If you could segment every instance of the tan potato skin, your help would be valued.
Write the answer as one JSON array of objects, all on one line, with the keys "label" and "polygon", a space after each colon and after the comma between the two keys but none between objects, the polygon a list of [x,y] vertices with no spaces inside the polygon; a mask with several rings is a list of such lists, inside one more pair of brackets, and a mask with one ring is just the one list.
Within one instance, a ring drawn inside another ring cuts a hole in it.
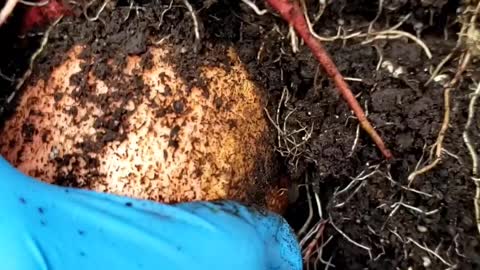
[{"label": "tan potato skin", "polygon": [[[94,102],[80,105],[72,95],[74,88],[70,83],[70,77],[81,70],[79,54],[84,49],[78,45],[69,52],[68,59],[55,69],[48,80],[39,79],[25,89],[16,112],[5,124],[0,136],[0,154],[26,174],[51,183],[60,173],[74,175],[77,182],[89,189],[168,203],[198,200],[232,199],[245,201],[250,192],[260,188],[257,184],[262,181],[260,168],[273,160],[267,137],[268,130],[259,89],[247,78],[248,74],[232,50],[228,52],[233,64],[228,70],[218,67],[201,67],[202,76],[209,79],[207,85],[210,95],[205,97],[200,89],[194,87],[189,95],[185,94],[186,86],[165,58],[170,47],[166,46],[148,48],[153,57],[153,67],[143,71],[142,77],[149,90],[139,105],[129,102],[125,108],[132,112],[124,121],[128,121],[128,127],[119,131],[126,136],[124,140],[110,142],[98,152],[85,154],[78,144],[100,131],[94,125],[96,119],[104,113]],[[285,201],[278,189],[266,187],[267,203],[270,209],[277,210],[284,207]],[[181,114],[168,113],[161,117],[157,116],[152,104],[160,106],[173,103],[181,99],[184,109]],[[95,94],[112,93],[116,91],[90,73],[88,80]],[[140,57],[129,55],[124,73],[129,74],[140,65]],[[54,158],[75,154],[68,164],[59,165]],[[26,123],[34,129],[33,135],[27,139],[22,130]],[[99,165],[94,168],[87,166],[86,155],[97,160]],[[174,126],[179,131],[174,134],[179,147],[171,147],[170,142]],[[77,106],[78,113],[74,115],[65,112],[73,106]],[[215,102],[219,97],[227,106],[219,108]],[[173,95],[163,95],[167,84]],[[57,93],[63,93],[59,101],[54,98]]]}]

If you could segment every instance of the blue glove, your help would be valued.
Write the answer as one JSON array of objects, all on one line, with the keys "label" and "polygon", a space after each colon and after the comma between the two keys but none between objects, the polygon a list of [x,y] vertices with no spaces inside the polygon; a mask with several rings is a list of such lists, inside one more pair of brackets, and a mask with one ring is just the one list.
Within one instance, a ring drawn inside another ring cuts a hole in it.
[{"label": "blue glove", "polygon": [[145,270],[182,269],[202,269],[289,270],[302,269],[301,255],[295,236],[286,222],[280,216],[251,209],[234,202],[220,202],[214,203],[200,202],[169,205],[83,190],[55,186],[46,184],[23,175],[13,168],[0,157],[0,255],[1,269],[18,270],[46,270],[107,269],[126,270],[141,269]]}]

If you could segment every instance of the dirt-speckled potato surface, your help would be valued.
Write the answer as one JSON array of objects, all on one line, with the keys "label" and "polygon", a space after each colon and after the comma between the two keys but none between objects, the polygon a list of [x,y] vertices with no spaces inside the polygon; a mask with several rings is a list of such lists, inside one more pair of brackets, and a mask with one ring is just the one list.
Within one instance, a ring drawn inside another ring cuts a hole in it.
[{"label": "dirt-speckled potato surface", "polygon": [[[227,67],[209,66],[196,67],[204,80],[204,89],[188,87],[166,60],[170,47],[165,45],[158,47],[150,47],[147,59],[137,56],[129,56],[120,64],[113,59],[107,59],[104,66],[105,72],[84,67],[98,65],[99,56],[83,57],[84,47],[76,46],[69,53],[67,60],[53,70],[49,77],[40,79],[26,88],[16,112],[4,126],[0,140],[0,153],[22,171],[27,174],[48,182],[65,183],[100,191],[165,202],[200,200],[231,199],[245,200],[251,191],[258,192],[263,171],[262,165],[271,161],[271,154],[268,150],[267,126],[259,90],[247,77],[246,72],[232,49],[225,49],[231,64]],[[269,189],[271,200],[277,204],[276,192]],[[110,70],[118,70],[105,75]]]}]

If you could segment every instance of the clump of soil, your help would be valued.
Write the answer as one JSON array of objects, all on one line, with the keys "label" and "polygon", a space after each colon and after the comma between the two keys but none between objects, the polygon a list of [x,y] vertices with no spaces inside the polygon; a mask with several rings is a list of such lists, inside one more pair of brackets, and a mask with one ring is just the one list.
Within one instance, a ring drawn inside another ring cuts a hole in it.
[{"label": "clump of soil", "polygon": [[[325,44],[343,75],[348,78],[351,86],[372,122],[394,154],[395,159],[387,164],[363,131],[357,132],[357,122],[307,48],[300,44],[298,53],[292,52],[292,42],[287,25],[273,14],[257,15],[247,6],[236,1],[207,1],[193,5],[200,19],[201,41],[196,48],[200,54],[218,46],[233,47],[257,87],[264,90],[272,135],[277,139],[269,148],[278,152],[281,169],[287,173],[292,183],[307,183],[308,197],[304,187],[293,184],[289,192],[292,202],[286,216],[299,233],[307,265],[324,266],[330,263],[338,269],[443,269],[449,267],[459,269],[477,269],[480,265],[480,244],[473,210],[474,184],[471,178],[471,160],[462,138],[468,110],[470,88],[479,75],[476,70],[467,70],[461,83],[451,96],[451,120],[444,144],[445,151],[441,163],[431,171],[418,177],[409,186],[408,175],[428,163],[430,147],[436,140],[444,112],[444,81],[452,77],[457,68],[455,58],[447,63],[435,81],[428,84],[433,68],[455,48],[459,27],[455,22],[460,5],[459,1],[383,1],[383,12],[378,16],[378,1],[357,0],[329,2],[312,28],[323,37],[367,31],[371,23],[374,30],[380,31],[393,26],[410,14],[398,29],[419,37],[429,47],[433,57],[429,58],[424,50],[409,38],[379,39],[362,44],[366,37],[349,39],[331,38]],[[194,27],[190,14],[180,6],[169,9],[169,3],[152,4],[147,1],[137,8],[129,9],[127,3],[118,3],[114,10],[104,10],[98,22],[87,22],[80,17],[62,22],[52,32],[53,43],[46,49],[38,65],[37,75],[63,61],[60,56],[79,41],[91,42],[92,53],[102,49],[105,44],[116,44],[121,50],[112,50],[106,59],[115,59],[116,53],[127,48],[141,55],[147,51],[135,41],[149,36],[152,42],[166,40],[179,48],[171,59],[181,59],[174,64],[185,84],[204,89],[205,82],[198,72],[183,68],[196,62]],[[306,1],[309,16],[312,20],[322,9],[317,1]],[[476,120],[470,132],[473,141],[478,141],[480,122]],[[225,58],[208,57],[208,64],[215,66],[225,62]],[[102,61],[91,66],[97,77],[102,75]],[[24,134],[36,133],[30,125],[22,127]],[[300,232],[311,211],[313,217],[304,231]],[[123,18],[109,15],[119,10],[126,14]],[[121,29],[128,38],[112,35]],[[313,236],[307,238],[304,233],[313,229]],[[211,91],[203,91],[207,97]]]}]

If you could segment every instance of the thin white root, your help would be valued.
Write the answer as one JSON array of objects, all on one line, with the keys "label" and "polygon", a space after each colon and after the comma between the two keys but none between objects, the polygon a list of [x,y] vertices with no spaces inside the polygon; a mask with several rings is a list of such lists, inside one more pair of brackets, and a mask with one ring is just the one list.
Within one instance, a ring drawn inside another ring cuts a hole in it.
[{"label": "thin white root", "polygon": [[268,11],[269,10],[265,9],[260,10],[256,4],[249,0],[242,0],[243,4],[244,3],[252,9],[257,15],[261,16],[267,13]]},{"label": "thin white root", "polygon": [[50,2],[50,0],[46,0],[39,2],[34,2],[23,0],[19,0],[20,3],[24,5],[29,6],[39,7],[48,5]]},{"label": "thin white root", "polygon": [[432,54],[430,50],[426,44],[421,40],[413,35],[407,32],[399,30],[384,30],[386,31],[382,31],[374,33],[374,37],[363,42],[362,43],[362,44],[366,44],[379,39],[397,39],[403,37],[407,38],[413,41],[419,45],[424,51],[428,58],[430,59],[432,58]]},{"label": "thin white root", "polygon": [[334,201],[335,201],[337,197],[341,194],[345,193],[355,187],[354,191],[350,194],[347,197],[343,202],[335,204],[334,207],[337,208],[345,206],[346,203],[350,201],[357,192],[366,184],[366,180],[370,177],[380,172],[379,169],[380,165],[374,165],[370,166],[355,177],[350,182],[346,187],[339,191],[335,190],[333,195],[334,197]]},{"label": "thin white root", "polygon": [[354,141],[352,146],[351,149],[350,153],[346,156],[348,157],[351,157],[353,154],[355,150],[358,143],[360,132],[360,126],[359,123],[356,127],[356,133]]},{"label": "thin white root", "polygon": [[60,21],[63,17],[61,16],[54,22],[52,24],[45,32],[43,38],[42,38],[40,46],[34,53],[31,57],[29,63],[29,68],[19,80],[14,90],[7,99],[6,102],[8,104],[13,100],[16,94],[20,89],[28,78],[29,78],[32,72],[33,65],[36,59],[41,53],[45,48],[48,42],[49,36],[51,31]]},{"label": "thin white root", "polygon": [[480,2],[478,2],[477,7],[475,11],[473,16],[470,19],[470,27],[466,24],[463,25],[458,34],[459,37],[455,46],[451,53],[448,54],[437,66],[432,73],[431,77],[429,79],[425,84],[425,86],[429,84],[440,72],[444,65],[453,57],[454,53],[458,51],[460,49],[464,42],[464,38],[466,35],[467,31],[473,27],[475,27],[476,13],[478,13],[478,9],[480,8]]},{"label": "thin white root", "polygon": [[437,209],[426,212],[422,210],[421,209],[410,205],[402,202],[403,201],[400,201],[395,203],[391,206],[394,208],[399,207],[397,206],[402,206],[413,211],[420,213],[426,216],[434,215],[440,211],[440,209]]},{"label": "thin white root", "polygon": [[10,77],[7,76],[0,71],[0,78],[7,81],[12,82],[14,82],[14,79]]},{"label": "thin white root", "polygon": [[370,23],[368,29],[369,34],[373,28],[374,23],[377,21],[381,14],[383,10],[383,0],[379,0],[379,2],[376,16],[375,17]]},{"label": "thin white root", "polygon": [[386,174],[382,173],[382,175],[386,178],[393,184],[405,190],[421,195],[432,199],[433,195],[422,191],[407,187],[402,185],[398,182],[394,180],[390,172],[390,167],[389,170]]},{"label": "thin white root", "polygon": [[316,234],[322,225],[322,221],[318,221],[306,234],[300,241],[299,243],[300,247],[304,248],[303,247],[310,239],[311,238]]},{"label": "thin white root", "polygon": [[19,0],[7,0],[0,12],[0,26],[4,24],[7,19],[13,11]]},{"label": "thin white root", "polygon": [[307,195],[307,199],[309,211],[308,217],[307,217],[306,221],[302,227],[298,232],[297,234],[298,236],[302,236],[306,231],[310,224],[313,217],[313,208],[312,201],[310,193],[310,189],[308,183],[308,177],[306,177],[305,182],[305,186]]},{"label": "thin white root", "polygon": [[454,266],[439,255],[439,254],[432,250],[427,247],[420,244],[411,238],[409,237],[407,237],[407,243],[411,243],[410,242],[417,246],[417,247],[430,254],[434,256],[440,260],[441,262],[450,267]]},{"label": "thin white root", "polygon": [[[351,157],[354,153],[355,150],[358,143],[360,132],[360,126],[358,123],[356,127],[355,138],[350,152],[347,156],[347,157]],[[365,113],[368,118],[368,101],[366,101],[365,104]]]},{"label": "thin white root", "polygon": [[317,206],[319,216],[322,221],[323,219],[323,213],[322,208],[321,201],[318,194],[314,190],[314,195]]},{"label": "thin white root", "polygon": [[323,265],[324,264],[326,269],[330,268],[328,267],[336,268],[336,266],[335,265],[331,263],[333,256],[330,256],[329,260],[327,261],[326,262],[323,258],[323,249],[333,238],[333,236],[330,236],[317,250],[317,257],[316,261],[320,261]]},{"label": "thin white root", "polygon": [[159,27],[163,24],[163,20],[164,16],[166,13],[167,12],[170,10],[171,10],[173,3],[174,0],[171,0],[168,7],[164,10],[162,12],[160,16],[158,27]]},{"label": "thin white root", "polygon": [[378,45],[373,45],[376,50],[377,54],[379,59],[376,66],[376,71],[379,71],[383,62],[383,58],[384,58],[382,50]]},{"label": "thin white root", "polygon": [[129,8],[127,14],[124,19],[123,21],[125,22],[129,19],[132,8],[133,10],[134,0],[130,0],[130,3]]},{"label": "thin white root", "polygon": [[194,27],[194,36],[195,34],[196,45],[200,44],[200,35],[199,24],[197,15],[192,6],[188,1],[189,0],[183,0],[183,2],[186,7],[189,11],[191,15],[193,21]]},{"label": "thin white root", "polygon": [[123,21],[126,22],[129,18],[132,10],[135,10],[137,17],[139,14],[139,10],[145,11],[145,8],[137,5],[134,6],[135,2],[135,0],[129,0],[130,3],[129,6],[127,14],[124,19]]},{"label": "thin white root", "polygon": [[[428,86],[429,83],[438,75],[440,71],[446,63],[450,60],[453,55],[453,53],[449,53],[446,57],[442,59],[442,60],[436,67],[432,73],[431,77],[427,81],[424,85],[424,86]],[[456,49],[452,50],[455,51],[455,50]]]},{"label": "thin white root", "polygon": [[331,262],[333,258],[333,256],[330,256],[328,261],[324,263],[325,265],[325,270],[328,270],[329,268],[329,266],[335,267],[335,265],[331,264]]},{"label": "thin white root", "polygon": [[478,156],[474,147],[471,141],[468,133],[473,121],[475,113],[475,109],[476,101],[478,97],[480,94],[480,83],[478,83],[473,94],[471,96],[468,109],[468,118],[464,129],[463,136],[464,141],[468,149],[472,159],[472,174],[475,178],[476,177],[478,173]]},{"label": "thin white root", "polygon": [[476,192],[474,200],[475,216],[478,230],[480,234],[480,179],[477,178],[478,174],[478,156],[476,152],[475,148],[472,143],[468,132],[472,124],[474,118],[476,101],[480,94],[480,83],[478,83],[473,94],[471,96],[468,109],[468,118],[464,130],[463,134],[463,138],[471,157],[472,161],[472,180],[474,181],[476,188]]},{"label": "thin white root", "polygon": [[317,14],[314,19],[314,23],[318,22],[319,18],[320,19],[324,12],[327,5],[326,0],[319,0],[319,9],[317,13]]},{"label": "thin white root", "polygon": [[[287,125],[289,117],[297,110],[289,107],[290,95],[286,87],[282,90],[282,94],[275,113],[275,120],[265,107],[264,110],[268,119],[277,131],[277,145],[275,150],[283,157],[289,158],[289,162],[297,167],[298,160],[302,157],[307,159],[310,158],[304,155],[304,146],[311,138],[313,131],[314,124],[312,123],[311,127],[304,126],[300,123],[297,124],[301,127],[292,131],[288,129]],[[281,117],[281,108],[285,108],[288,110],[285,117]]]},{"label": "thin white root", "polygon": [[295,53],[297,53],[299,51],[298,44],[298,38],[292,25],[290,25],[289,28],[289,34],[291,41],[292,52]]},{"label": "thin white root", "polygon": [[373,259],[371,251],[371,248],[367,246],[361,244],[353,240],[336,226],[333,222],[334,221],[330,220],[330,223],[335,230],[340,234],[349,242],[360,248],[365,250],[368,252],[370,259]]},{"label": "thin white root", "polygon": [[[388,29],[380,31],[371,31],[372,26],[376,19],[369,24],[368,32],[364,33],[360,31],[347,35],[345,29],[340,24],[336,35],[332,37],[324,37],[319,35],[314,31],[313,26],[309,18],[307,9],[304,0],[300,0],[302,5],[305,19],[310,32],[314,37],[321,41],[326,42],[324,41],[346,40],[356,38],[368,38],[361,44],[367,44],[379,39],[396,39],[404,37],[413,41],[421,47],[429,59],[431,59],[432,55],[430,50],[426,44],[420,39],[409,33],[398,29],[411,15],[410,13],[402,19],[399,23]],[[379,7],[380,9],[383,1],[380,1]],[[379,16],[379,13],[376,14]]]},{"label": "thin white root", "polygon": [[97,11],[94,17],[90,17],[88,14],[88,8],[97,0],[91,0],[84,8],[83,13],[86,19],[92,22],[95,21],[96,21],[99,19],[100,15],[106,7],[110,0],[105,0],[101,6]]},{"label": "thin white root", "polygon": [[477,228],[479,231],[480,233],[480,178],[472,177],[472,179],[474,182],[476,186],[476,193],[474,198],[475,214],[476,218]]}]

